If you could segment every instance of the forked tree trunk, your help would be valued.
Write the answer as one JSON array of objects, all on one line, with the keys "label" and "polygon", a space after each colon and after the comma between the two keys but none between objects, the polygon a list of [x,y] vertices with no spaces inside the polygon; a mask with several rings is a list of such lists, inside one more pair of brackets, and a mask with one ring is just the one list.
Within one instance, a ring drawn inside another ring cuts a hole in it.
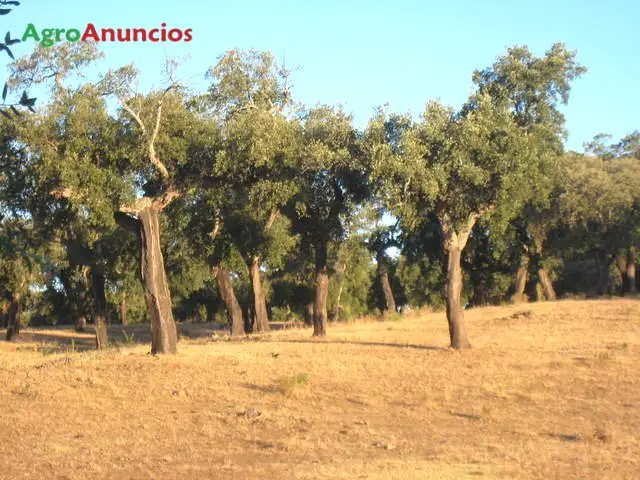
[{"label": "forked tree trunk", "polygon": [[121,323],[125,327],[128,323],[127,317],[126,296],[126,292],[123,292],[121,301],[119,307]]},{"label": "forked tree trunk", "polygon": [[314,328],[313,336],[325,336],[326,332],[328,316],[327,311],[327,306],[328,286],[329,280],[327,262],[327,254],[326,243],[321,243],[316,248],[316,283],[313,320]]},{"label": "forked tree trunk", "polygon": [[514,293],[512,296],[512,301],[517,303],[525,301],[525,294],[526,284],[528,279],[528,275],[529,265],[530,259],[528,253],[523,253],[521,258],[520,265],[517,271],[515,279],[514,288]]},{"label": "forked tree trunk", "polygon": [[6,341],[12,341],[16,340],[20,333],[21,321],[20,319],[22,310],[22,298],[20,293],[13,293],[11,299],[7,315],[7,322]]},{"label": "forked tree trunk", "polygon": [[165,270],[161,248],[160,233],[158,219],[159,213],[156,208],[150,206],[142,209],[137,214],[140,222],[141,244],[141,272],[146,303],[150,318],[152,334],[152,341],[151,354],[171,354],[177,352],[177,330],[173,316],[171,298]]},{"label": "forked tree trunk", "polygon": [[94,325],[96,336],[96,348],[99,350],[106,348],[108,344],[108,336],[106,316],[105,277],[100,273],[92,271],[93,308]]},{"label": "forked tree trunk", "polygon": [[262,285],[260,267],[260,257],[254,256],[252,260],[251,271],[251,277],[254,301],[255,317],[254,331],[259,332],[264,332],[270,330],[267,308],[265,295]]},{"label": "forked tree trunk", "polygon": [[636,254],[635,247],[629,247],[628,258],[626,272],[629,293],[636,293],[636,260],[635,262]]},{"label": "forked tree trunk", "polygon": [[468,217],[467,224],[457,231],[446,213],[440,219],[445,250],[447,254],[447,273],[445,289],[446,303],[446,310],[449,328],[451,346],[456,349],[470,348],[464,323],[463,310],[461,303],[461,297],[463,286],[463,277],[461,263],[462,252],[467,243],[470,234],[478,216],[473,214]]},{"label": "forked tree trunk", "polygon": [[541,266],[540,266],[538,270],[538,275],[541,287],[542,287],[542,292],[544,299],[548,301],[552,301],[556,299],[556,294],[554,289],[553,284],[546,270]]},{"label": "forked tree trunk", "polygon": [[230,326],[231,336],[240,336],[245,334],[243,317],[243,313],[236,296],[233,287],[229,274],[229,271],[223,268],[214,268],[214,274],[217,281],[220,292],[227,311]]},{"label": "forked tree trunk", "polygon": [[377,255],[377,256],[378,271],[380,278],[381,286],[385,299],[385,305],[384,314],[385,316],[391,313],[396,313],[396,304],[395,300],[389,279],[388,270],[385,259],[383,254]]}]

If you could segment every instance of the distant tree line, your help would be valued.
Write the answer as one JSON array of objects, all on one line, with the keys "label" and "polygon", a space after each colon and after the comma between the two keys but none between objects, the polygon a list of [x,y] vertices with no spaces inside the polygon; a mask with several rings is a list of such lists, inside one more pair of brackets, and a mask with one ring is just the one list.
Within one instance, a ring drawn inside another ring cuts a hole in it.
[{"label": "distant tree line", "polygon": [[28,96],[25,112],[8,113],[0,118],[0,312],[7,325],[7,340],[16,339],[21,325],[95,324],[97,348],[108,345],[107,324],[150,322],[153,354],[176,352],[176,322],[225,322],[232,336],[268,331],[272,322],[303,321],[313,326],[314,336],[326,335],[328,322],[370,314],[388,316],[408,308],[445,307],[453,348],[469,347],[463,319],[464,307],[515,301],[552,300],[560,296],[634,293],[639,230],[640,183],[639,132],[635,132],[616,143],[601,135],[586,146],[586,153],[564,152],[563,143],[566,133],[560,105],[568,102],[571,83],[585,72],[572,51],[557,43],[540,58],[525,47],[512,47],[490,67],[473,73],[474,90],[459,110],[430,101],[419,120],[379,108],[363,131],[355,128],[351,116],[336,106],[320,105],[310,108],[296,102],[289,87],[290,73],[267,52],[233,50],[225,53],[208,72],[208,91],[193,93],[176,80],[175,64],[168,62],[163,87],[144,94],[137,90],[138,71],[131,65],[105,73],[95,82],[76,75],[92,67],[101,56],[92,43],[76,42],[41,48],[11,64],[6,92],[27,91],[37,85],[50,91],[48,101],[34,104]]}]

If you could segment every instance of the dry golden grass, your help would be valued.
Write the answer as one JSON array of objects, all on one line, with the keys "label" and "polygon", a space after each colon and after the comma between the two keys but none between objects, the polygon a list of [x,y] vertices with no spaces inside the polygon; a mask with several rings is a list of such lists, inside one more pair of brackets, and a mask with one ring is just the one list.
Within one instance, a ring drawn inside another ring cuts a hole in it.
[{"label": "dry golden grass", "polygon": [[443,313],[416,315],[397,321],[330,326],[328,339],[311,340],[309,330],[286,330],[243,342],[182,340],[176,357],[147,356],[148,345],[127,345],[102,353],[80,350],[91,343],[91,335],[79,336],[72,352],[70,330],[27,330],[24,337],[58,342],[45,345],[36,343],[0,344],[0,478],[129,479],[149,478],[284,479],[433,479],[500,478],[589,479],[640,478],[640,300],[602,300],[547,303],[468,310],[466,317],[474,349],[457,353],[447,348],[447,328]]}]

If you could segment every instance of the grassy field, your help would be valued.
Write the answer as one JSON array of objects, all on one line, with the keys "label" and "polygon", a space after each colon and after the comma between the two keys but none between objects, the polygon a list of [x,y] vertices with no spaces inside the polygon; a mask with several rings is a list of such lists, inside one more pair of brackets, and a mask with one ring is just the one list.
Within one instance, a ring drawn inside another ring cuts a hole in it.
[{"label": "grassy field", "polygon": [[[97,479],[104,478],[327,479],[427,479],[502,478],[584,479],[640,479],[640,300],[567,301],[468,310],[466,317],[473,350],[459,352],[448,349],[447,328],[443,312],[406,316],[397,321],[331,325],[327,339],[311,340],[309,330],[282,330],[253,340],[232,343],[201,326],[185,327],[178,356],[157,358],[147,355],[148,345],[128,343],[116,328],[110,333],[124,344],[105,353],[82,351],[92,338],[63,330],[25,330],[24,342],[0,345],[0,478]],[[132,340],[144,340],[142,330],[137,329]]]}]

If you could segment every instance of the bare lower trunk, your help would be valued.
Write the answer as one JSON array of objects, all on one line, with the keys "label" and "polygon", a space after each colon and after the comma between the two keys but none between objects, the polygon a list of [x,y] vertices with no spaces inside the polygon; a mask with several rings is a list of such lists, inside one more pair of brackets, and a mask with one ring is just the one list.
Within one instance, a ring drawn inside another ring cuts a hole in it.
[{"label": "bare lower trunk", "polygon": [[512,296],[512,301],[517,303],[526,301],[525,294],[526,285],[528,278],[529,261],[530,261],[528,254],[524,253],[521,258],[520,265],[517,271],[514,286],[514,292]]},{"label": "bare lower trunk", "polygon": [[255,321],[254,330],[258,332],[270,331],[266,300],[262,286],[260,267],[260,259],[258,256],[254,256],[252,261],[251,270],[251,277],[254,301],[255,317]]},{"label": "bare lower trunk", "polygon": [[628,258],[626,270],[626,274],[628,285],[628,289],[629,293],[636,293],[636,264],[635,260],[636,256],[635,247],[629,247]]},{"label": "bare lower trunk", "polygon": [[463,282],[461,263],[461,257],[462,249],[459,247],[451,247],[448,252],[447,276],[446,281],[446,308],[449,327],[451,346],[456,349],[469,348],[470,344],[468,340],[464,324],[463,313],[461,302],[461,297]]},{"label": "bare lower trunk", "polygon": [[120,315],[121,323],[124,327],[128,324],[127,317],[126,296],[126,292],[123,292],[122,299],[119,306]]},{"label": "bare lower trunk", "polygon": [[381,286],[385,299],[385,307],[384,314],[387,315],[390,313],[396,313],[396,304],[395,300],[389,279],[388,271],[386,263],[383,255],[378,255],[377,262],[378,266],[378,270],[380,278]]},{"label": "bare lower trunk", "polygon": [[12,341],[16,340],[20,333],[21,321],[20,319],[22,310],[22,299],[20,293],[13,293],[11,299],[9,309],[7,315],[7,322],[6,341]]},{"label": "bare lower trunk", "polygon": [[553,284],[546,270],[542,266],[538,270],[538,275],[540,283],[542,288],[542,292],[544,299],[548,301],[552,301],[556,299],[556,294],[554,289]]},{"label": "bare lower trunk", "polygon": [[327,255],[326,244],[321,244],[316,247],[316,283],[314,307],[314,314],[313,318],[314,328],[313,336],[325,336],[328,318],[327,309],[328,284],[329,282],[327,262]]},{"label": "bare lower trunk", "polygon": [[74,325],[74,329],[78,332],[84,332],[86,328],[87,322],[87,320],[85,316],[81,313],[79,313],[77,317]]},{"label": "bare lower trunk", "polygon": [[96,336],[96,348],[99,350],[106,348],[108,344],[108,336],[106,316],[105,279],[103,275],[97,272],[92,272],[93,307],[94,324]]},{"label": "bare lower trunk", "polygon": [[141,272],[146,303],[151,323],[152,337],[151,354],[166,354],[177,353],[177,331],[172,312],[172,306],[170,293],[167,281],[161,248],[158,218],[159,211],[153,207],[147,207],[138,212],[138,216],[141,226]]},{"label": "bare lower trunk", "polygon": [[305,325],[310,326],[314,325],[313,324],[314,308],[314,303],[312,302],[305,305],[304,315],[304,319]]},{"label": "bare lower trunk", "polygon": [[227,310],[230,326],[231,336],[237,336],[244,335],[245,331],[244,328],[243,313],[236,296],[233,287],[229,274],[229,271],[223,268],[215,268],[214,272],[223,301]]}]

